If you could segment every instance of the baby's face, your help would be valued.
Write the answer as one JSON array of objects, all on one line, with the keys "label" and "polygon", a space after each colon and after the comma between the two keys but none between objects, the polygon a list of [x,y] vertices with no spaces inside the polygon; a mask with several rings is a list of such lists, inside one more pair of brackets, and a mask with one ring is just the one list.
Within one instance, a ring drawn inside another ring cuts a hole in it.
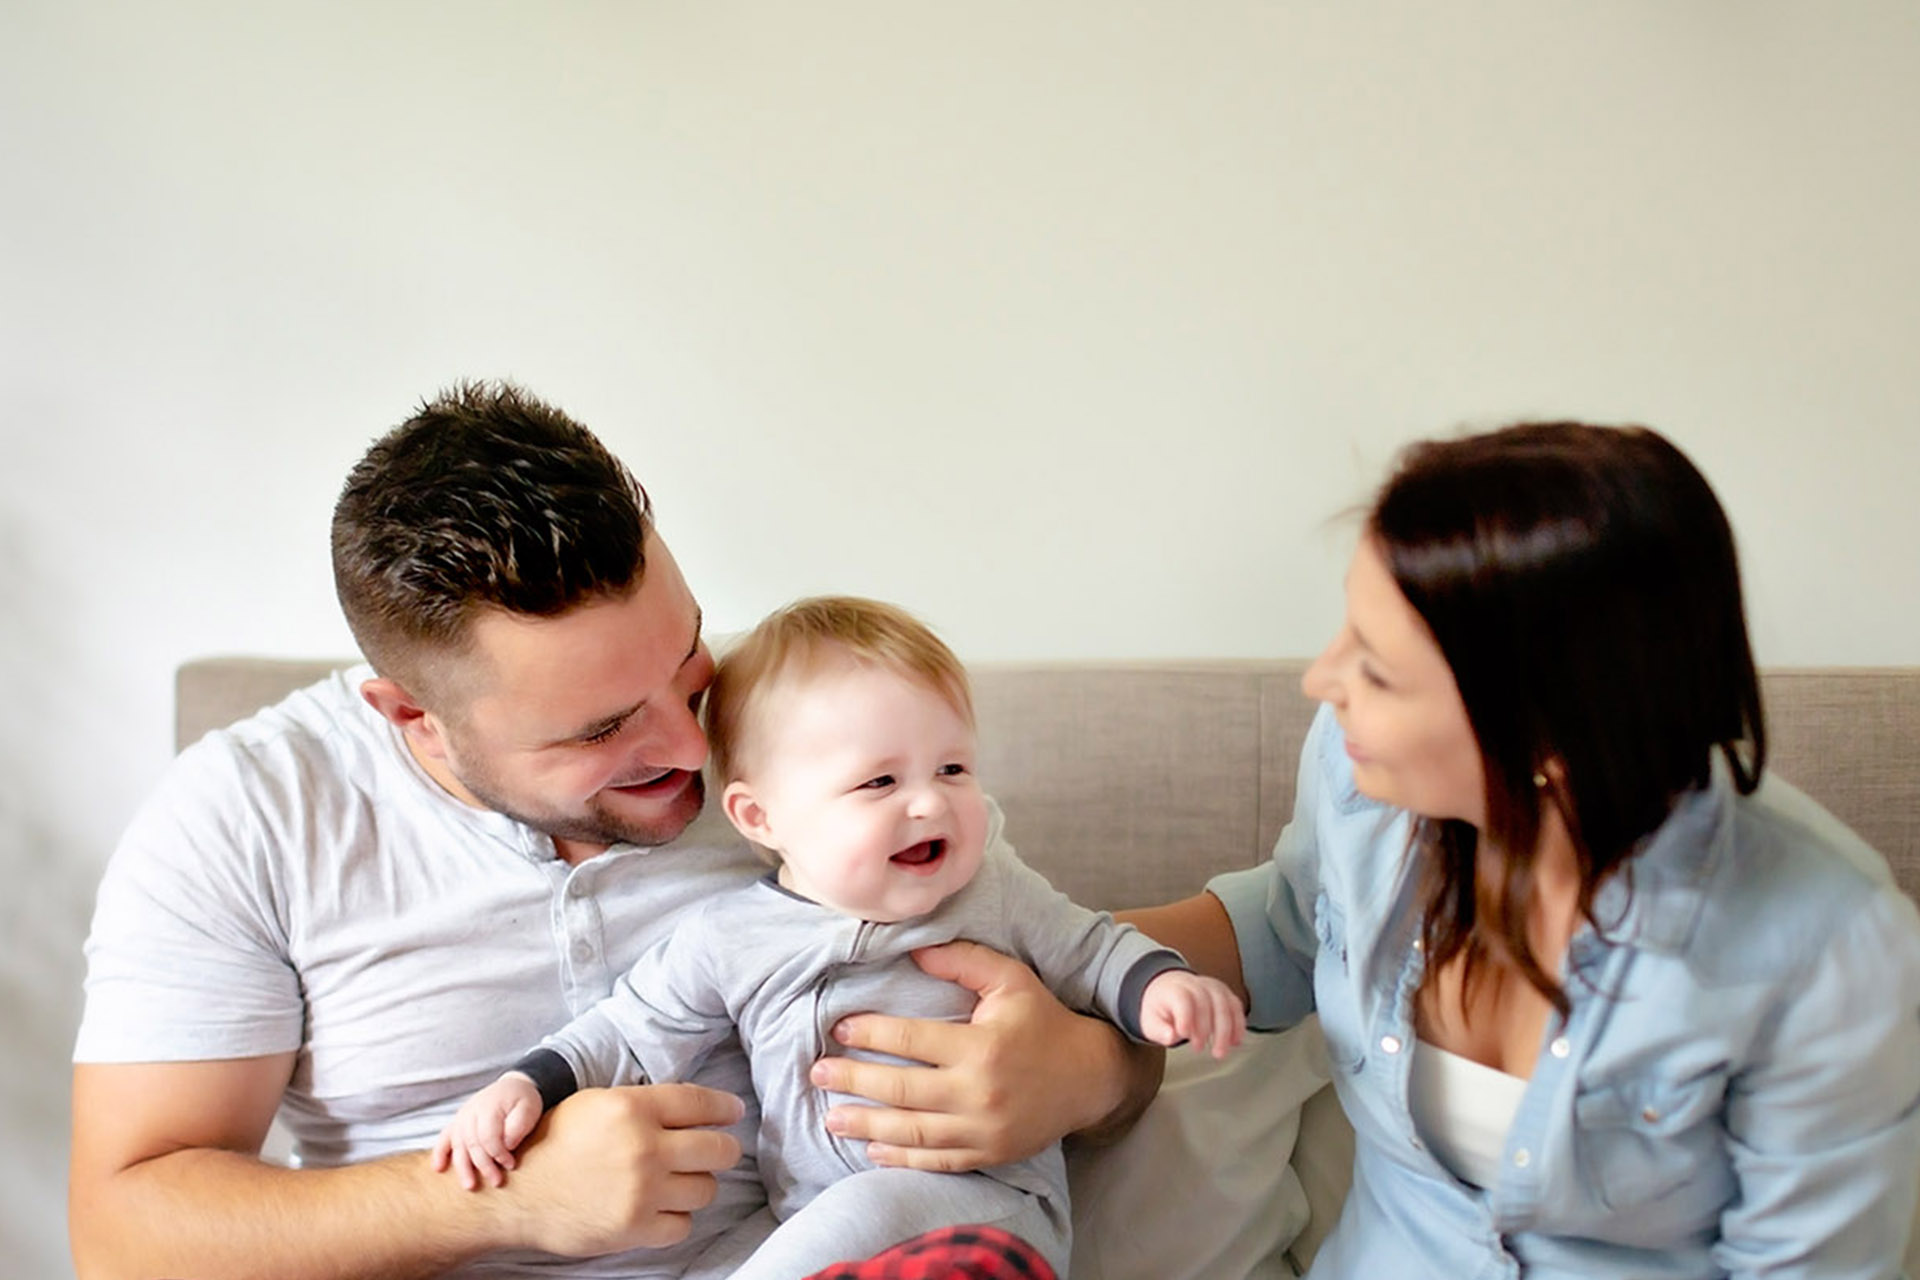
[{"label": "baby's face", "polygon": [[859,919],[889,923],[926,914],[970,881],[980,865],[987,826],[987,807],[975,775],[975,733],[961,713],[939,692],[893,672],[848,661],[774,689],[756,719],[765,737],[752,753],[754,773],[746,782],[764,815],[765,831],[755,837],[782,856],[780,882],[794,892]]}]

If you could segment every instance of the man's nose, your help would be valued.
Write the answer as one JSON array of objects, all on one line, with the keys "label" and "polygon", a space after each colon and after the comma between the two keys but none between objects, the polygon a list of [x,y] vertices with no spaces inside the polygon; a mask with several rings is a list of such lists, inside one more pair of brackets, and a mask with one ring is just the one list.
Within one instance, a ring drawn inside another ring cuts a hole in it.
[{"label": "man's nose", "polygon": [[645,751],[648,763],[657,766],[696,771],[704,766],[708,752],[707,742],[698,718],[691,706],[669,703],[656,725],[656,736]]}]

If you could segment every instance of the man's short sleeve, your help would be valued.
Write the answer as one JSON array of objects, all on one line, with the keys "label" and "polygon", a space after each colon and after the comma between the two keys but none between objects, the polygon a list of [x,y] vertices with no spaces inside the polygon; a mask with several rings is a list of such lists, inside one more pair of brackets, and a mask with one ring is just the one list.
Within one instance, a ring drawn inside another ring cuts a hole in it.
[{"label": "man's short sleeve", "polygon": [[274,788],[250,766],[241,747],[216,734],[182,754],[128,828],[105,871],[86,948],[88,970],[85,1007],[74,1055],[79,1062],[174,1061],[249,1057],[297,1049],[302,1041],[303,1006],[297,976],[288,959],[282,895],[258,807]]}]

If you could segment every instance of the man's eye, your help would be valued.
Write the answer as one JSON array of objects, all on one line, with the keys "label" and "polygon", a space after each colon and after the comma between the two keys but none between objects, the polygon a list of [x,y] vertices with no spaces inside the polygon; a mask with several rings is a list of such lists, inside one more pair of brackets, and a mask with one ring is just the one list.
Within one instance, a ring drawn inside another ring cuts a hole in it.
[{"label": "man's eye", "polygon": [[623,721],[608,726],[592,734],[577,740],[583,745],[595,745],[606,742],[615,736],[623,726]]},{"label": "man's eye", "polygon": [[876,790],[884,789],[893,785],[895,780],[892,775],[879,775],[861,784],[861,789]]}]

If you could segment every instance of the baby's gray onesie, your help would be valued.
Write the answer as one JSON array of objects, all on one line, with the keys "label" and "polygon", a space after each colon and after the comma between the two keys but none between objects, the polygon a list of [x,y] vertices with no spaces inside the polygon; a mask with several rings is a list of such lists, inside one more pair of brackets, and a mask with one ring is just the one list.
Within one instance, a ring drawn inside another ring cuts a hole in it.
[{"label": "baby's gray onesie", "polygon": [[837,1103],[866,1101],[821,1091],[808,1083],[808,1068],[820,1056],[849,1052],[828,1034],[840,1017],[860,1012],[965,1021],[976,999],[971,990],[923,974],[908,954],[915,949],[964,938],[1022,959],[1068,1007],[1105,1016],[1138,1040],[1141,995],[1153,976],[1184,965],[1179,955],[1106,915],[1077,906],[1021,861],[998,833],[997,811],[983,864],[972,881],[928,916],[888,925],[861,921],[792,894],[767,878],[716,897],[691,911],[668,940],[642,957],[607,998],[546,1041],[527,1061],[552,1105],[558,1055],[579,1087],[681,1081],[736,1030],[749,1056],[762,1116],[758,1164],[779,1229],[733,1276],[738,1280],[792,1280],[838,1261],[865,1257],[922,1232],[951,1224],[992,1222],[1030,1242],[1064,1277],[1071,1249],[1066,1174],[1058,1145],[1028,1160],[959,1176],[874,1167],[860,1142],[837,1138],[825,1128],[825,1111]]}]

